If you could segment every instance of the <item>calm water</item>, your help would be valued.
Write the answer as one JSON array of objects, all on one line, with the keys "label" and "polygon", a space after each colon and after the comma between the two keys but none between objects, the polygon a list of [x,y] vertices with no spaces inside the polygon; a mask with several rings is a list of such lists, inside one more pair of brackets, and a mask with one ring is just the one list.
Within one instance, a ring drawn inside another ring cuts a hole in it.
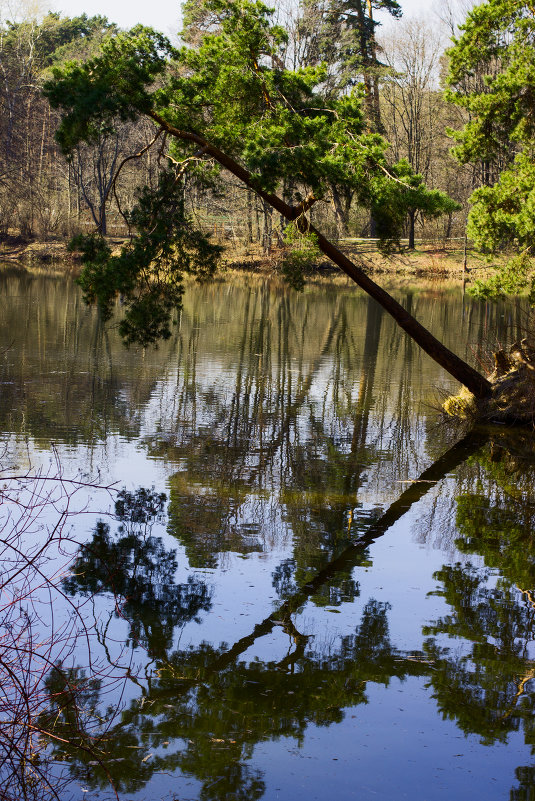
[{"label": "calm water", "polygon": [[[503,429],[466,438],[444,426],[437,410],[442,395],[456,385],[400,332],[372,301],[350,287],[315,287],[300,295],[255,279],[188,289],[175,337],[155,351],[124,350],[114,330],[104,330],[69,278],[6,269],[0,275],[0,411],[3,475],[62,476],[82,484],[41,481],[37,503],[31,477],[22,489],[34,498],[21,541],[34,550],[50,535],[51,546],[40,569],[54,589],[38,576],[17,606],[29,610],[37,655],[40,691],[33,713],[37,736],[31,781],[55,781],[61,799],[114,799],[110,780],[122,801],[271,799],[515,799],[535,799],[535,651],[534,464],[525,454],[527,436],[512,437]],[[521,305],[485,307],[462,298],[461,291],[413,288],[396,292],[401,302],[461,356],[477,364],[480,345],[512,342],[524,318]],[[4,612],[11,585],[4,580],[0,635],[5,639],[11,630]],[[13,753],[2,768],[15,787]],[[59,544],[54,526],[69,500]],[[45,798],[45,790],[30,782],[29,798]]]}]

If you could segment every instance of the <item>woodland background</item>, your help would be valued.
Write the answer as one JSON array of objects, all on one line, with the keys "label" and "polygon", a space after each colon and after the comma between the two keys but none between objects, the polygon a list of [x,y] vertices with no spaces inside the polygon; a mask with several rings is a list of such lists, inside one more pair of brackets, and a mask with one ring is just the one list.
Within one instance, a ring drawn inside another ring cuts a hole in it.
[{"label": "woodland background", "polygon": [[[41,15],[23,7],[9,14],[0,8],[0,240],[17,237],[24,241],[66,239],[101,224],[101,233],[121,237],[128,233],[120,211],[133,207],[138,185],[154,185],[159,171],[157,161],[165,156],[150,149],[139,158],[130,160],[121,173],[121,184],[112,188],[112,179],[122,159],[145,148],[155,134],[151,123],[120,123],[112,135],[104,132],[96,144],[79,146],[67,161],[54,138],[59,116],[41,92],[52,67],[73,59],[84,60],[95,54],[103,38],[117,34],[118,26],[103,17],[63,17],[51,11]],[[358,46],[344,48],[344,32],[339,21],[345,5],[341,0],[302,0],[299,5],[282,0],[276,6],[275,19],[289,33],[285,57],[290,68],[327,62],[330,74],[324,91],[339,95],[360,84],[371,125],[389,141],[392,164],[405,157],[430,187],[443,190],[461,205],[459,209],[436,219],[425,219],[418,213],[408,214],[404,231],[409,249],[417,237],[431,240],[464,239],[470,194],[478,187],[494,183],[502,167],[499,160],[461,165],[452,154],[451,130],[459,130],[467,121],[467,110],[445,101],[444,82],[448,67],[447,48],[473,3],[452,0],[424,18],[402,17],[403,5],[391,0],[353,0],[354,32]],[[277,244],[282,228],[277,215],[249,190],[237,185],[231,177],[220,175],[209,188],[191,183],[184,196],[198,226],[220,239],[256,245],[266,253]],[[351,191],[344,196],[334,195],[313,208],[313,222],[333,238],[373,236],[369,212],[355,204]],[[185,7],[183,40],[192,44],[202,27],[202,0],[190,0]],[[106,210],[104,200],[113,191],[118,202]],[[377,10],[387,11],[387,24],[377,24]]]}]

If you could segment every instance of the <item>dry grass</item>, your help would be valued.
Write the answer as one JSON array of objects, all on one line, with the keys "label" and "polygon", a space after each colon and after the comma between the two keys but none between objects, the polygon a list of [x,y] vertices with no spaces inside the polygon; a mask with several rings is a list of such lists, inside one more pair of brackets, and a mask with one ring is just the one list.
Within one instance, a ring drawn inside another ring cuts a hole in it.
[{"label": "dry grass", "polygon": [[[341,249],[370,275],[376,277],[384,284],[398,286],[412,279],[432,282],[449,280],[469,282],[475,278],[483,278],[491,274],[492,266],[483,255],[473,252],[468,252],[466,272],[464,268],[464,252],[460,242],[453,240],[445,245],[430,244],[418,246],[416,250],[387,255],[380,253],[374,243],[366,240],[342,240],[339,244]],[[66,241],[54,241],[25,243],[12,237],[9,241],[0,242],[0,264],[47,265],[56,270],[77,269],[79,264],[79,254],[68,252]],[[233,243],[227,242],[220,274],[223,280],[246,274],[254,274],[265,277],[281,279],[282,250],[274,247],[266,257],[258,244],[248,245],[237,241]],[[353,286],[352,281],[327,259],[307,274],[307,283],[330,283],[340,286]],[[126,240],[119,238],[110,238],[110,245],[118,247]]]}]

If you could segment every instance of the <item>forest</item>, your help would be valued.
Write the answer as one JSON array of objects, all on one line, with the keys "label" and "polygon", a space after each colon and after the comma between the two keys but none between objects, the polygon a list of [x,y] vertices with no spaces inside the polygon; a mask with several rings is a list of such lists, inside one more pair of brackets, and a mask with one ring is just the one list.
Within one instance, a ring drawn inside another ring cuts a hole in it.
[{"label": "forest", "polygon": [[[377,799],[527,801],[535,799],[535,453],[535,371],[533,238],[535,213],[535,10],[523,0],[447,0],[424,19],[405,16],[403,0],[282,0],[273,7],[259,0],[186,0],[176,37],[139,25],[123,31],[110,19],[0,9],[0,801],[326,801],[373,801]],[[436,275],[388,281],[393,253],[410,257],[424,242],[468,248],[489,265],[487,280],[438,280]],[[18,260],[32,244],[60,243],[77,255],[56,262]],[[383,267],[379,282],[366,257],[372,251]]]},{"label": "forest", "polygon": [[[459,131],[473,115],[465,103],[456,103],[444,93],[450,62],[447,52],[468,8],[453,2],[423,19],[402,17],[402,5],[394,0],[354,3],[305,1],[299,4],[277,3],[269,22],[278,33],[276,65],[294,72],[321,73],[319,93],[325,103],[357,94],[365,112],[367,133],[374,135],[386,168],[403,164],[429,188],[445,195],[406,205],[396,234],[404,237],[406,247],[413,249],[416,237],[437,240],[464,238],[470,197],[476,188],[494,183],[505,163],[504,149],[492,158],[478,157],[461,164],[452,152],[454,131]],[[96,56],[101,44],[122,34],[114,23],[102,17],[65,17],[53,12],[37,18],[22,8],[12,21],[3,14],[0,30],[0,237],[16,234],[26,240],[66,239],[97,227],[104,235],[125,236],[129,231],[124,215],[134,206],[140,186],[156,186],[166,146],[162,140],[149,148],[155,129],[151,120],[116,119],[110,131],[103,129],[88,142],[80,141],[65,155],[55,137],[61,115],[42,92],[53,71],[74,60],[84,63]],[[243,191],[234,178],[216,171],[202,176],[190,169],[184,188],[186,208],[203,231],[232,244],[255,244],[265,255],[283,244],[284,228],[273,209],[251,190]],[[358,187],[331,180],[325,196],[310,212],[313,221],[330,238],[380,236],[376,220]],[[214,30],[216,12],[201,0],[189,0],[184,9],[184,28],[181,41],[191,50],[199,46],[205,32]],[[484,67],[469,80],[475,85],[483,81]],[[119,181],[114,181],[117,168],[127,159]]]}]

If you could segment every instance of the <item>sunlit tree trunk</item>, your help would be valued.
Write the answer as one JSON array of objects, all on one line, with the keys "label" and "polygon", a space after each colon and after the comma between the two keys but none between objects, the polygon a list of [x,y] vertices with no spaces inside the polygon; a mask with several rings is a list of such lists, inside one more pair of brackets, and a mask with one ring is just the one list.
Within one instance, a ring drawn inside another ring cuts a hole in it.
[{"label": "sunlit tree trunk", "polygon": [[445,346],[411,315],[388,293],[372,280],[369,276],[308,222],[305,213],[315,202],[315,198],[309,198],[297,206],[291,206],[276,195],[257,188],[251,174],[231,157],[196,134],[176,128],[161,117],[157,112],[151,111],[150,115],[167,133],[184,141],[194,142],[202,147],[203,151],[213,158],[247,186],[255,190],[262,200],[290,221],[295,221],[300,228],[315,235],[320,250],[338,266],[359,286],[379,303],[431,358],[471,391],[476,398],[485,398],[491,395],[491,386],[488,380]]}]

